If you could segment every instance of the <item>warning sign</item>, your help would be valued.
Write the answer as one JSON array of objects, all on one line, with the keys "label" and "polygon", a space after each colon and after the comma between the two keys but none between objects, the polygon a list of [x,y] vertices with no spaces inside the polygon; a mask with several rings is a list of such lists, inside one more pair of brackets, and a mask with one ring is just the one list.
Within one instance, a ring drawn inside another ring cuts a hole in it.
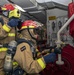
[{"label": "warning sign", "polygon": [[48,16],[49,20],[55,20],[56,18],[56,16],[49,16],[49,18]]}]

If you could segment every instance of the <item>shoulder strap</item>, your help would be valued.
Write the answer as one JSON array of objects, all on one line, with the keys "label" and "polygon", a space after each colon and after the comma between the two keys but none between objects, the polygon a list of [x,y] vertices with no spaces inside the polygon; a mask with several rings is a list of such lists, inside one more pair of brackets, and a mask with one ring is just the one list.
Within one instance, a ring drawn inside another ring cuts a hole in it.
[{"label": "shoulder strap", "polygon": [[24,42],[29,44],[30,46],[31,47],[32,47],[32,43],[28,40],[22,39],[17,39],[17,43],[20,44]]}]

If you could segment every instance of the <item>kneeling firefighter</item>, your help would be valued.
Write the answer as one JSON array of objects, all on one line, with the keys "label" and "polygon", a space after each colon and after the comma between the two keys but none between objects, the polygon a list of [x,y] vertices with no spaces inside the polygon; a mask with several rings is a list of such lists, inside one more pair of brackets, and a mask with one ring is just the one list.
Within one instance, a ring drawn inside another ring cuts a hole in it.
[{"label": "kneeling firefighter", "polygon": [[[56,58],[56,54],[54,52],[42,57],[38,59],[36,59],[36,51],[37,47],[36,42],[38,37],[38,33],[37,35],[35,28],[36,29],[42,26],[41,25],[41,24],[35,21],[29,20],[26,21],[22,23],[20,28],[20,32],[22,35],[22,37],[21,38],[17,40],[18,45],[17,46],[16,52],[14,56],[13,60],[18,63],[18,67],[13,71],[14,75],[25,75],[30,74],[35,75],[33,74],[37,75],[36,74],[38,75],[40,71],[41,72],[46,66],[46,64],[54,62]],[[19,70],[20,67],[22,70]],[[22,74],[19,73],[23,72],[22,73]]]},{"label": "kneeling firefighter", "polygon": [[20,13],[17,13],[20,11],[16,9],[12,6],[14,5],[8,4],[7,4],[2,7],[0,7],[0,75],[5,75],[4,69],[3,68],[5,59],[6,53],[8,49],[8,43],[12,41],[13,40],[15,40],[15,28],[18,24],[18,22],[20,17]]}]

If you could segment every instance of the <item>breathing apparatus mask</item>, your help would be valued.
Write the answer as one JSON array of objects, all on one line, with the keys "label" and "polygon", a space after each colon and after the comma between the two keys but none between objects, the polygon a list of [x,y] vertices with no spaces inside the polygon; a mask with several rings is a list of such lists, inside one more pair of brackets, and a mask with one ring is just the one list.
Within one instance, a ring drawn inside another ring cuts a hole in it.
[{"label": "breathing apparatus mask", "polygon": [[15,18],[20,18],[21,12],[17,9],[13,9],[15,10],[7,11],[7,10],[2,12],[3,16],[10,18],[8,19]]}]

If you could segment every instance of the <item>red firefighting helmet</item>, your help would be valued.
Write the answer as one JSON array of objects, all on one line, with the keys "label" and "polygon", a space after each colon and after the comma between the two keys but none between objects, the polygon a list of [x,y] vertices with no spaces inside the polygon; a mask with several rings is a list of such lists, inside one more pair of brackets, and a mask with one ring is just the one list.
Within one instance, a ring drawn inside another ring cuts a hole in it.
[{"label": "red firefighting helmet", "polygon": [[12,17],[19,18],[20,16],[21,15],[19,10],[17,8],[16,10],[13,4],[6,4],[1,8],[4,10],[6,10],[2,12],[3,15],[10,18]]},{"label": "red firefighting helmet", "polygon": [[2,6],[0,6],[0,14],[4,13],[2,12],[5,11],[10,11],[15,9],[13,5],[11,4],[6,4]]},{"label": "red firefighting helmet", "polygon": [[2,9],[5,10],[9,10],[10,11],[15,9],[15,7],[11,4],[6,4],[4,5],[3,5]]},{"label": "red firefighting helmet", "polygon": [[40,24],[38,22],[31,20],[26,20],[26,21],[22,23],[20,30],[27,28],[32,28],[30,29],[37,28],[42,24]]}]

